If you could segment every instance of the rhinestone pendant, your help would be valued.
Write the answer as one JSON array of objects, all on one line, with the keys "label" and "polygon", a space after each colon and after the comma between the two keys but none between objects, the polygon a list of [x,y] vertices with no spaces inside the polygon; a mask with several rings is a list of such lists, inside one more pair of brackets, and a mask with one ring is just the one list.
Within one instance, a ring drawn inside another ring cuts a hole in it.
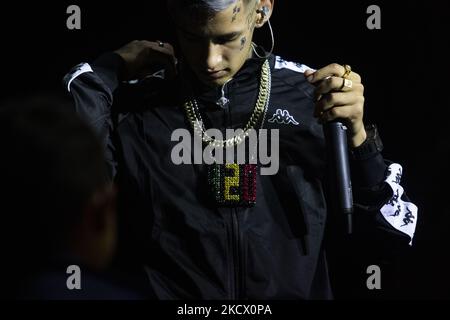
[{"label": "rhinestone pendant", "polygon": [[217,100],[216,104],[220,107],[224,109],[229,105],[229,99],[224,96],[223,96]]},{"label": "rhinestone pendant", "polygon": [[256,201],[256,184],[257,164],[232,164],[214,164],[208,166],[208,179],[211,190],[216,202],[220,206],[238,206],[251,207],[255,205]]}]

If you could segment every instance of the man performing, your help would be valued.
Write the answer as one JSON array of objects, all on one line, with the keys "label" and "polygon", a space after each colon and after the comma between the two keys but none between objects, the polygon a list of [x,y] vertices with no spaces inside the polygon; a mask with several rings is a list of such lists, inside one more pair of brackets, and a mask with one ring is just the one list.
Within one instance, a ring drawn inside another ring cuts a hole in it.
[{"label": "man performing", "polygon": [[[322,124],[339,119],[346,125],[355,205],[355,235],[362,234],[373,239],[385,239],[401,248],[411,244],[417,219],[417,207],[408,200],[401,185],[402,166],[383,160],[381,143],[375,126],[363,125],[364,94],[360,76],[347,65],[331,64],[316,71],[298,63],[288,62],[252,43],[254,31],[269,22],[275,0],[168,0],[168,6],[178,36],[181,53],[177,60],[170,44],[159,41],[134,41],[112,53],[106,53],[92,63],[79,64],[65,78],[65,85],[75,101],[77,111],[87,119],[102,137],[111,175],[119,187],[121,261],[141,267],[145,271],[149,286],[157,299],[332,299],[324,242],[326,222],[332,219],[338,220],[329,202],[331,197]],[[217,156],[241,147],[248,151],[240,162],[234,152],[226,161]],[[260,149],[270,148],[272,161],[262,161]],[[193,141],[180,138],[190,132]],[[237,129],[232,136],[227,135],[227,129]],[[259,147],[260,153],[256,160],[254,150]],[[195,154],[200,145],[201,159]]]}]

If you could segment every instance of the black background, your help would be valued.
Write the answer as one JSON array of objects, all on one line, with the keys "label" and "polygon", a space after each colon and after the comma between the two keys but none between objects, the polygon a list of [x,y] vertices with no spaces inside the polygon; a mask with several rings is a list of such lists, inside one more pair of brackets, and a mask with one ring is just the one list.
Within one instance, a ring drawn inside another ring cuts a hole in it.
[{"label": "black background", "polygon": [[[384,156],[404,166],[404,183],[410,198],[419,206],[419,216],[414,245],[408,255],[399,263],[393,276],[400,283],[394,292],[375,295],[382,298],[450,298],[450,213],[447,204],[450,197],[448,193],[450,153],[448,126],[450,55],[450,10],[444,1],[401,2],[359,1],[307,1],[277,0],[272,18],[276,42],[275,53],[289,60],[300,62],[318,69],[332,62],[347,63],[361,75],[366,89],[366,121],[378,124],[385,146]],[[1,47],[1,87],[0,98],[23,96],[39,91],[62,90],[61,79],[72,66],[82,61],[90,62],[103,52],[113,50],[135,39],[161,40],[174,43],[174,37],[163,0],[146,0],[148,1],[102,2],[61,1],[57,3],[34,2],[30,4],[19,2],[2,5],[0,21]],[[375,3],[381,7],[382,30],[370,30],[366,27],[367,7]],[[66,9],[72,3],[81,7],[81,30],[67,30],[66,25]],[[268,29],[257,30],[255,41],[268,48],[270,44]],[[354,297],[344,286],[338,290],[340,298]],[[339,283],[345,283],[345,279],[340,279]]]}]

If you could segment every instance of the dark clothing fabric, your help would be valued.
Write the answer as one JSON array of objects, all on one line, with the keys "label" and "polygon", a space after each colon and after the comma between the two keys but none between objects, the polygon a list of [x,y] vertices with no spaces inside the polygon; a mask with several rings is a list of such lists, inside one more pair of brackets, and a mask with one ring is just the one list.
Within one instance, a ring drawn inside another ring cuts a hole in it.
[{"label": "dark clothing fabric", "polygon": [[[284,67],[281,58],[271,55],[269,59],[272,76],[272,90],[267,116],[263,125],[265,129],[279,129],[280,165],[278,173],[271,176],[257,175],[257,199],[255,207],[218,208],[209,193],[205,164],[187,164],[175,165],[171,160],[171,150],[179,141],[171,141],[172,131],[182,128],[192,131],[183,108],[183,101],[192,96],[196,97],[206,128],[218,128],[224,133],[226,128],[243,128],[250,117],[258,95],[259,77],[263,59],[249,59],[226,87],[225,94],[231,104],[223,110],[214,103],[220,96],[220,89],[201,88],[188,70],[181,68],[181,76],[174,80],[166,80],[156,75],[134,84],[119,83],[118,79],[123,63],[118,55],[111,53],[103,56],[91,64],[92,72],[85,72],[74,78],[72,73],[65,78],[76,105],[76,110],[87,119],[102,137],[111,175],[119,185],[120,196],[123,260],[145,266],[150,286],[158,299],[331,299],[332,295],[323,240],[328,216],[333,215],[328,204],[324,137],[322,127],[313,116],[314,104],[313,87],[297,69]],[[387,164],[378,152],[369,159],[351,162],[352,172],[358,175],[353,180],[355,200],[364,210],[359,210],[354,216],[364,216],[366,228],[363,233],[378,232],[390,235],[397,242],[407,246],[410,238],[387,223],[378,210],[392,194],[384,183]],[[270,121],[277,113],[277,109],[286,110],[294,121]]]}]

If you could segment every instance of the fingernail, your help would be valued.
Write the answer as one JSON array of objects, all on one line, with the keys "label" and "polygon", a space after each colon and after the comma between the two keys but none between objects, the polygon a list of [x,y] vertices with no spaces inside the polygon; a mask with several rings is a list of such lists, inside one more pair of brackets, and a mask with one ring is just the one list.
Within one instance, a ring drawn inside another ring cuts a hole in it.
[{"label": "fingernail", "polygon": [[312,82],[314,76],[313,75],[312,73],[311,75],[307,76],[307,80],[310,82]]}]

